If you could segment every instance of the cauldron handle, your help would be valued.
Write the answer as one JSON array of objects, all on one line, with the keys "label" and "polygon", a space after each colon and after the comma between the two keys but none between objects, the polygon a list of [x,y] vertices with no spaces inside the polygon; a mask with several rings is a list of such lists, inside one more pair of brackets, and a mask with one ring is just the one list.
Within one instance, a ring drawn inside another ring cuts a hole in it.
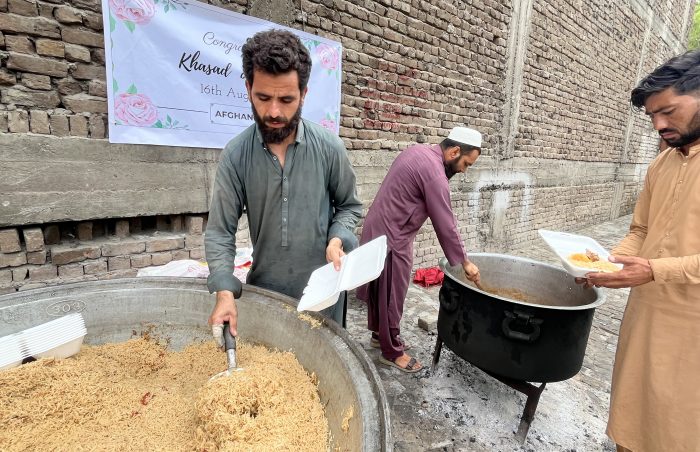
[{"label": "cauldron handle", "polygon": [[[508,311],[504,311],[505,317],[502,323],[502,330],[506,337],[516,340],[527,342],[533,342],[539,338],[541,331],[540,326],[544,320],[535,318],[531,315],[516,310],[512,312]],[[511,327],[512,322],[522,321],[526,325],[530,325],[532,329],[531,333],[525,333],[513,330]]]}]

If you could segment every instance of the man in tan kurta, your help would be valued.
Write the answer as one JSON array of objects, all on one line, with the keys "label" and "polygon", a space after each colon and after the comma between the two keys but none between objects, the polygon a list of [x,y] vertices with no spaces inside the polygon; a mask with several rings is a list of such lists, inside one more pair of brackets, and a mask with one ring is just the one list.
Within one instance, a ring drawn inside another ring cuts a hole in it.
[{"label": "man in tan kurta", "polygon": [[613,288],[632,287],[621,327],[613,374],[609,420],[607,432],[621,450],[627,449],[635,452],[700,451],[700,155],[700,52],[689,52],[666,62],[645,78],[632,92],[632,104],[642,106],[660,135],[671,146],[658,155],[648,169],[643,190],[637,202],[629,233],[613,251],[612,260],[624,264],[623,270],[613,274],[595,273],[587,274],[587,284]]}]

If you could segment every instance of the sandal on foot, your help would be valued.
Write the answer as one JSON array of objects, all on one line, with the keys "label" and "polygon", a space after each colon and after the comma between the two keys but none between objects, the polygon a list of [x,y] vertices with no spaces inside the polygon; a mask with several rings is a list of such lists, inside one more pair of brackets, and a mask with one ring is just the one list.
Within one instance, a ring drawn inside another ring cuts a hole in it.
[{"label": "sandal on foot", "polygon": [[410,360],[405,367],[402,367],[395,362],[387,359],[382,356],[379,356],[379,362],[385,365],[389,366],[394,367],[404,372],[409,373],[414,373],[419,371],[423,369],[423,368],[414,357],[411,357]]},{"label": "sandal on foot", "polygon": [[[380,347],[380,343],[377,334],[373,332],[370,341],[370,347],[377,349],[381,348]],[[411,349],[411,346],[407,344],[400,339],[399,339],[401,342],[403,346],[403,351],[407,351]]]}]

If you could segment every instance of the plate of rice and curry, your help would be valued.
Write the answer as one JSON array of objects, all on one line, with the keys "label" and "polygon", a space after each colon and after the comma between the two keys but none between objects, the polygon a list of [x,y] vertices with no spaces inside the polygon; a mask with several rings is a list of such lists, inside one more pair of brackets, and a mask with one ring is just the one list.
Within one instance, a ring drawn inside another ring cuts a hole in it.
[{"label": "plate of rice and curry", "polygon": [[560,259],[565,270],[571,275],[575,277],[585,277],[586,274],[593,272],[605,272],[609,273],[618,271],[622,269],[622,265],[613,263],[609,261],[610,253],[596,241],[590,237],[561,232],[552,231],[540,229],[539,234],[552,250]]}]

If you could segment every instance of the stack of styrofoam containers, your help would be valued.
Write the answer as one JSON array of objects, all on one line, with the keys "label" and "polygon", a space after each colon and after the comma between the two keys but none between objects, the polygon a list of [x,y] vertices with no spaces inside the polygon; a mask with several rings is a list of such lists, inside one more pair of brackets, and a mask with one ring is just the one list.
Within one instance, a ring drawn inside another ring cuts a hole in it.
[{"label": "stack of styrofoam containers", "polygon": [[14,334],[0,338],[0,370],[6,369],[20,365],[25,356],[21,347],[19,334]]},{"label": "stack of styrofoam containers", "polygon": [[36,358],[54,357],[55,358],[66,358],[79,352],[82,343],[87,331],[85,326],[83,317],[79,312],[61,317],[51,321],[23,331],[20,333],[27,350],[29,356]]},{"label": "stack of styrofoam containers", "polygon": [[64,315],[59,318],[0,339],[0,369],[4,368],[1,364],[5,363],[7,368],[19,365],[25,358],[32,357],[36,359],[53,357],[60,359],[69,357],[79,352],[84,338],[87,333],[83,318],[80,313]]}]

